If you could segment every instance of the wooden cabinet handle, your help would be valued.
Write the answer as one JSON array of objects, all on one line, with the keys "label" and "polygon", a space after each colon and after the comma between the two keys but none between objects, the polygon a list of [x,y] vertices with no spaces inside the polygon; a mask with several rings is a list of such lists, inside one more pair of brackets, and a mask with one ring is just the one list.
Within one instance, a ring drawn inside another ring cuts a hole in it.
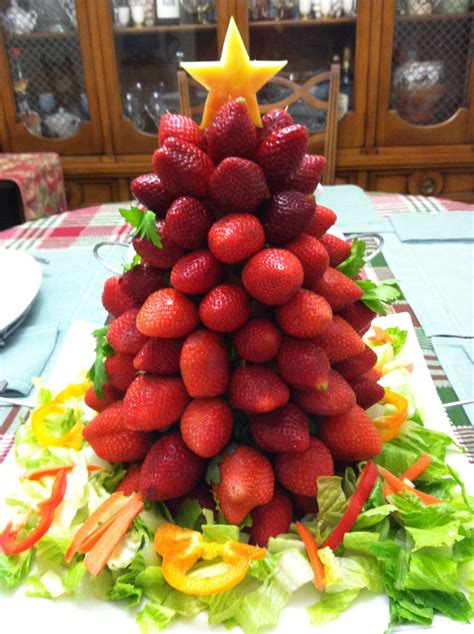
[{"label": "wooden cabinet handle", "polygon": [[420,184],[420,190],[421,194],[425,195],[429,195],[434,193],[436,189],[436,184],[434,179],[430,177],[423,179],[421,183]]}]

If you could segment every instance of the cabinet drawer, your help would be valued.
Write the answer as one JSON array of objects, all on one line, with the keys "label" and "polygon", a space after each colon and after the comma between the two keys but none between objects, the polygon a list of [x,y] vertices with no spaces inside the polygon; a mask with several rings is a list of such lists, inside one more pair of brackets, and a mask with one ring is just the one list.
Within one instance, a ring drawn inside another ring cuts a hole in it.
[{"label": "cabinet drawer", "polygon": [[412,172],[386,171],[371,171],[369,175],[369,190],[396,193],[416,195],[435,196],[465,201],[474,201],[474,169],[465,169],[444,171],[425,169]]}]

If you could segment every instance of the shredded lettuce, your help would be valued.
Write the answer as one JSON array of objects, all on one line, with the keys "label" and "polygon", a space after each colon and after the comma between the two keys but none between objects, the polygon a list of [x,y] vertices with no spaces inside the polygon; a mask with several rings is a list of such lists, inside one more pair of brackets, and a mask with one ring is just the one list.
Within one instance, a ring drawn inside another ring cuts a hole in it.
[{"label": "shredded lettuce", "polygon": [[28,550],[30,551],[13,556],[8,556],[5,554],[0,552],[0,590],[10,590],[16,587],[26,579],[31,569],[34,555],[34,550]]},{"label": "shredded lettuce", "polygon": [[334,620],[350,607],[359,594],[360,589],[352,589],[339,592],[336,594],[323,594],[319,602],[307,608],[307,611],[310,617],[310,623],[313,625],[324,625]]}]

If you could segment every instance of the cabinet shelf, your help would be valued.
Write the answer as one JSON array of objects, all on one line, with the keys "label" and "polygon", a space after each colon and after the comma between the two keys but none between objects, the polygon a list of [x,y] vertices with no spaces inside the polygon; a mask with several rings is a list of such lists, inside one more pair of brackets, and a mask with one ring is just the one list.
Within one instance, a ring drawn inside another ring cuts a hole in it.
[{"label": "cabinet shelf", "polygon": [[328,26],[350,24],[356,24],[356,17],[344,16],[346,17],[334,18],[324,18],[316,19],[312,18],[306,19],[289,19],[257,21],[249,21],[249,28],[268,28],[291,27],[299,27]]},{"label": "cabinet shelf", "polygon": [[8,34],[10,38],[20,41],[39,40],[49,39],[51,38],[60,39],[76,37],[78,36],[78,31],[74,30],[68,30],[70,31],[56,32],[40,31],[36,32],[26,33],[21,34],[13,33]]},{"label": "cabinet shelf", "polygon": [[166,32],[183,32],[206,31],[211,31],[216,29],[216,24],[176,24],[174,25],[160,25],[148,27],[118,27],[114,28],[114,34],[119,35],[139,35]]},{"label": "cabinet shelf", "polygon": [[425,22],[444,22],[449,21],[464,20],[468,18],[472,18],[474,16],[473,12],[462,12],[460,13],[436,13],[424,15],[401,15],[397,16],[397,20],[404,23]]}]

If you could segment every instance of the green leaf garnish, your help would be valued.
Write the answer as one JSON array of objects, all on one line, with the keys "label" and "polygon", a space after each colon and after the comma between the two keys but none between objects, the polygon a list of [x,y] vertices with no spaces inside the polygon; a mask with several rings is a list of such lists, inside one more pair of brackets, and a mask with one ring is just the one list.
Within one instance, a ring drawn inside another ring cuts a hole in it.
[{"label": "green leaf garnish", "polygon": [[210,485],[213,483],[219,484],[221,479],[219,465],[222,461],[222,455],[216,455],[209,463],[205,478],[207,483]]},{"label": "green leaf garnish", "polygon": [[88,378],[93,381],[93,386],[96,396],[100,399],[104,398],[104,393],[103,388],[107,381],[107,375],[104,363],[106,358],[112,355],[114,351],[108,342],[106,336],[109,326],[105,326],[96,330],[92,334],[96,340],[96,357],[94,362],[87,374]]},{"label": "green leaf garnish", "polygon": [[133,260],[129,263],[125,263],[123,267],[123,272],[125,273],[129,271],[140,264],[141,264],[141,257],[140,255],[136,253],[133,258]]},{"label": "green leaf garnish", "polygon": [[365,263],[365,259],[364,258],[366,249],[366,245],[364,241],[356,238],[351,242],[351,250],[350,255],[336,268],[341,272],[350,278],[354,278],[359,274]]},{"label": "green leaf garnish", "polygon": [[141,238],[145,238],[155,246],[161,249],[162,247],[162,242],[156,224],[156,216],[151,210],[142,211],[136,207],[132,207],[128,209],[118,209],[122,217],[136,230],[132,233],[133,237],[137,236]]},{"label": "green leaf garnish", "polygon": [[393,328],[385,328],[386,332],[392,339],[392,345],[395,356],[402,350],[405,344],[407,338],[408,332],[405,330],[401,330],[398,326]]},{"label": "green leaf garnish", "polygon": [[376,283],[370,280],[355,280],[355,283],[365,292],[361,300],[368,308],[377,313],[383,315],[387,313],[388,306],[403,297],[402,293],[395,280],[385,280],[382,282]]}]

